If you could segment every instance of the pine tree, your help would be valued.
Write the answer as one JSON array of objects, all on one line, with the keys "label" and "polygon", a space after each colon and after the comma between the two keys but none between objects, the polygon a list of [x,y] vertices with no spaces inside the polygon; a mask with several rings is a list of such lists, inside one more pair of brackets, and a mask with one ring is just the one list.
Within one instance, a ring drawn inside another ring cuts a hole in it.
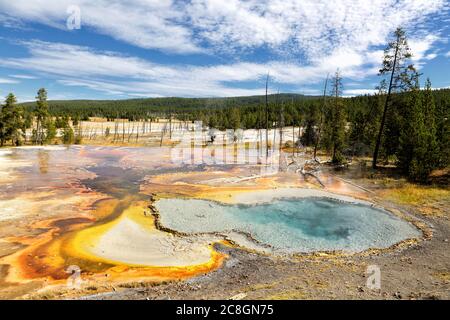
[{"label": "pine tree", "polygon": [[[79,122],[79,117],[77,113],[76,115],[72,117],[72,125],[75,126],[73,127],[78,126]],[[118,119],[118,115],[116,118]]]},{"label": "pine tree", "polygon": [[64,127],[64,119],[58,116],[57,116],[55,120],[55,127],[58,129],[63,129]]},{"label": "pine tree", "polygon": [[2,147],[7,140],[11,140],[12,145],[18,146],[22,143],[22,139],[24,135],[25,131],[25,126],[23,109],[16,105],[17,100],[14,94],[10,93],[6,98],[5,103],[2,107],[0,117],[1,117],[0,134],[0,141]]},{"label": "pine tree", "polygon": [[315,128],[317,124],[318,120],[317,121],[318,115],[318,109],[315,105],[311,105],[307,110],[305,117],[305,131],[302,136],[301,139],[301,143],[305,146],[313,146],[317,140],[317,133]]},{"label": "pine tree", "polygon": [[430,78],[427,78],[425,85],[425,89],[423,94],[424,118],[424,122],[426,130],[426,141],[427,149],[426,160],[426,165],[430,167],[430,171],[438,166],[439,162],[439,156],[440,152],[437,137],[436,112],[435,100],[433,95]]},{"label": "pine tree", "polygon": [[232,108],[229,113],[229,122],[230,124],[232,129],[236,130],[240,128],[241,126],[241,121],[240,110],[237,108]]},{"label": "pine tree", "polygon": [[[396,92],[407,91],[411,89],[413,85],[412,76],[415,72],[414,66],[408,62],[412,56],[411,53],[404,30],[398,28],[394,34],[394,38],[388,45],[384,52],[383,65],[378,75],[384,76],[389,75],[390,77],[388,89],[378,134],[374,150],[372,166],[376,168],[383,135],[387,116],[393,114],[388,112],[392,98],[392,93]],[[393,141],[391,135],[389,135],[390,141]]]},{"label": "pine tree", "polygon": [[74,143],[74,139],[75,139],[74,135],[74,131],[73,130],[68,123],[66,123],[63,129],[63,143],[66,144],[70,144]]},{"label": "pine tree", "polygon": [[432,98],[431,85],[428,79],[425,91],[421,91],[419,86],[418,75],[416,75],[416,84],[409,96],[409,101],[403,121],[399,142],[399,150],[398,152],[399,166],[408,177],[413,181],[426,182],[430,173],[437,165],[437,150],[435,120],[435,111],[434,102]]},{"label": "pine tree", "polygon": [[49,123],[48,121],[49,115],[47,99],[47,94],[46,89],[42,88],[38,91],[36,99],[37,99],[35,112],[36,122],[36,128],[33,132],[33,143],[43,145],[46,139],[46,132],[45,130]]},{"label": "pine tree", "polygon": [[345,136],[345,119],[343,102],[341,97],[342,91],[342,79],[338,70],[332,80],[332,87],[331,92],[332,100],[328,107],[328,111],[325,115],[325,142],[328,148],[332,153],[332,161],[334,164],[338,164],[342,163],[343,159],[342,153],[344,148]]},{"label": "pine tree", "polygon": [[57,133],[57,128],[55,122],[50,118],[48,118],[46,123],[44,127],[46,128],[45,138],[44,142],[47,144],[51,144],[56,137]]},{"label": "pine tree", "polygon": [[424,123],[422,113],[422,93],[417,85],[409,95],[407,112],[402,122],[402,127],[400,130],[399,149],[397,155],[399,161],[398,165],[405,174],[409,175],[411,167],[414,161],[414,170],[417,170],[417,151],[424,152],[424,145],[422,145],[424,141],[420,140],[420,136],[424,131]]},{"label": "pine tree", "polygon": [[436,137],[439,148],[438,163],[438,167],[443,168],[450,165],[450,92],[445,99],[445,95],[442,97],[437,105],[436,112],[436,126],[437,130]]}]

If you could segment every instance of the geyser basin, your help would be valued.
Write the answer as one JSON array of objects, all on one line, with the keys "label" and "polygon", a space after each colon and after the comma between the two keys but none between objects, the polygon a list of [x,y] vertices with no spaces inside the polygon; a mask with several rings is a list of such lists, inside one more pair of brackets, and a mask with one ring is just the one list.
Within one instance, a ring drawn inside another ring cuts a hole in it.
[{"label": "geyser basin", "polygon": [[231,205],[221,204],[213,201],[185,199],[161,199],[155,203],[155,208],[159,211],[161,224],[170,229],[185,233],[220,233],[228,236],[236,242],[246,246],[242,241],[245,237],[239,235],[246,234],[261,244],[271,247],[274,251],[282,253],[292,253],[339,250],[347,252],[359,252],[371,248],[386,248],[403,240],[420,236],[421,232],[411,224],[399,218],[384,210],[375,208],[369,205],[344,202],[326,198],[292,198],[288,199],[273,200],[269,203],[248,205],[239,204]]}]

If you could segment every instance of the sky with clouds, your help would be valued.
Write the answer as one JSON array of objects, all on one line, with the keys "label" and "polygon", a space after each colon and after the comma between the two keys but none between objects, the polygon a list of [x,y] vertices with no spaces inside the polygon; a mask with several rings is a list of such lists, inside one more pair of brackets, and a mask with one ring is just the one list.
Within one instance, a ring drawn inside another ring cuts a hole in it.
[{"label": "sky with clouds", "polygon": [[[370,94],[379,81],[377,74],[389,35],[400,25],[406,29],[416,65],[424,77],[430,77],[434,87],[450,87],[450,0],[190,0],[0,0],[0,96],[13,91],[21,101],[32,100],[40,87],[48,88],[50,99],[116,99],[169,96],[202,97],[255,95],[264,93],[265,76],[270,73],[270,92],[292,92],[310,95],[320,94],[325,76],[339,69],[344,79],[344,95]],[[75,28],[79,17],[80,28]]]}]

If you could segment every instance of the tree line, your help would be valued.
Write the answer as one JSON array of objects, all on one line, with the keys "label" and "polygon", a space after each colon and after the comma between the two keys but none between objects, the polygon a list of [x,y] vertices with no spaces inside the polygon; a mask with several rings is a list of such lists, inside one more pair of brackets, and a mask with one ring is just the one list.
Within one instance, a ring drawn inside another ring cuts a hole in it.
[{"label": "tree line", "polygon": [[[1,105],[0,114],[0,146],[3,147],[9,140],[12,146],[20,146],[28,142],[35,145],[51,144],[55,141],[58,129],[62,129],[62,141],[68,144],[81,142],[79,136],[75,136],[74,131],[71,125],[69,116],[65,115],[61,117],[54,117],[49,111],[47,99],[47,91],[42,87],[37,93],[35,107],[31,110],[25,108],[21,105],[17,104],[17,99],[13,93],[8,94],[3,105]],[[30,141],[27,141],[26,131],[31,128],[31,133]],[[77,125],[77,121],[72,121],[72,125]]]},{"label": "tree line", "polygon": [[322,96],[307,96],[295,94],[275,94],[262,96],[223,98],[159,98],[104,101],[77,100],[71,101],[48,101],[45,89],[39,89],[35,102],[18,104],[13,93],[7,96],[0,113],[0,140],[2,147],[8,140],[13,145],[20,145],[26,141],[25,129],[32,129],[31,144],[47,144],[55,139],[57,129],[62,129],[63,143],[81,143],[81,135],[77,134],[76,127],[81,120],[87,121],[92,117],[103,117],[110,121],[125,119],[132,121],[156,121],[160,118],[177,119],[181,121],[202,121],[206,127],[221,129],[252,129],[265,130],[284,126],[303,127],[303,135],[294,143],[313,148],[315,158],[318,150],[326,150],[334,164],[341,164],[353,156],[371,156],[374,169],[381,164],[394,163],[411,179],[417,181],[427,181],[431,170],[448,166],[450,157],[449,121],[450,111],[450,89],[432,90],[431,80],[426,79],[424,88],[419,87],[420,74],[414,67],[405,32],[399,28],[394,33],[385,50],[380,73],[381,80],[376,94],[347,98],[342,97],[343,87],[342,76],[338,70],[331,78],[326,77]]}]

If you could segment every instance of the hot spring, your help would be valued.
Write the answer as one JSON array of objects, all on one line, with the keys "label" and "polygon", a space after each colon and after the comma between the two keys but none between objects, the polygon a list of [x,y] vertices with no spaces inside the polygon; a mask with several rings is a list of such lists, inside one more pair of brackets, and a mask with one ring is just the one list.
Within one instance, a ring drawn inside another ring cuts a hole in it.
[{"label": "hot spring", "polygon": [[386,248],[407,239],[419,237],[421,233],[416,227],[386,211],[366,204],[345,202],[327,198],[309,198],[275,199],[268,203],[252,204],[224,204],[212,201],[188,199],[162,199],[155,202],[155,207],[159,212],[161,224],[165,227],[185,234],[206,233],[218,233],[230,238],[239,244],[246,246],[242,239],[250,239],[258,246],[268,248],[275,252],[284,253],[301,253],[338,250],[351,253],[359,252],[372,248]]}]

